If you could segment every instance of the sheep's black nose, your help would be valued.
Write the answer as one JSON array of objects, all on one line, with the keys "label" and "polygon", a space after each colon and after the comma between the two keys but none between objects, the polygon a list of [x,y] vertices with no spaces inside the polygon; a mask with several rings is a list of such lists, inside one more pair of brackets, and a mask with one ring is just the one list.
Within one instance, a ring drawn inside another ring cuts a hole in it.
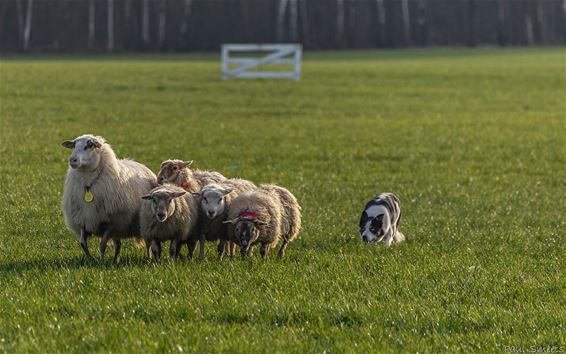
[{"label": "sheep's black nose", "polygon": [[157,215],[159,219],[164,219],[165,217],[165,213],[158,213]]},{"label": "sheep's black nose", "polygon": [[70,167],[75,168],[77,168],[79,165],[79,159],[75,157],[70,157],[69,159],[69,163]]},{"label": "sheep's black nose", "polygon": [[365,235],[362,237],[363,241],[367,243],[368,241],[367,235],[366,237]]},{"label": "sheep's black nose", "polygon": [[213,216],[214,212],[215,211],[208,211],[209,216]]}]

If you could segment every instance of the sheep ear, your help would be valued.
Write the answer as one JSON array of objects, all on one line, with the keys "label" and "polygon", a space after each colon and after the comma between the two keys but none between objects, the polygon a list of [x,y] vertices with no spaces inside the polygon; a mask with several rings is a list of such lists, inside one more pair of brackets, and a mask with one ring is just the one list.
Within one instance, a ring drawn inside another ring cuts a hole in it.
[{"label": "sheep ear", "polygon": [[152,196],[148,194],[149,195],[146,195],[142,196],[142,199],[148,200],[152,199]]},{"label": "sheep ear", "polygon": [[223,195],[225,195],[229,194],[234,191],[234,189],[229,187],[230,188],[226,188],[221,191]]},{"label": "sheep ear", "polygon": [[256,219],[253,221],[255,225],[266,225],[268,224],[264,221],[258,220],[260,219]]},{"label": "sheep ear", "polygon": [[65,140],[67,141],[63,141],[61,145],[66,148],[72,148],[70,149],[74,148],[75,144],[75,141],[73,140]]},{"label": "sheep ear", "polygon": [[193,160],[189,160],[191,161],[183,161],[182,163],[183,167],[189,168],[193,163]]},{"label": "sheep ear", "polygon": [[234,224],[240,219],[236,218],[231,220],[226,220],[221,223],[228,224]]},{"label": "sheep ear", "polygon": [[170,196],[173,198],[177,198],[182,196],[186,194],[188,192],[184,191],[179,191],[181,192],[174,192],[170,193]]},{"label": "sheep ear", "polygon": [[92,143],[95,148],[100,148],[102,145],[98,140],[94,139],[93,138]]}]

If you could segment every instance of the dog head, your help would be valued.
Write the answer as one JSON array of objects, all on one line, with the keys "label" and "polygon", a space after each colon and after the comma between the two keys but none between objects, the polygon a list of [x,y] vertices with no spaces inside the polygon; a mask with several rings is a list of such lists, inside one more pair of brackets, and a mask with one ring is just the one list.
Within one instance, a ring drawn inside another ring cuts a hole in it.
[{"label": "dog head", "polygon": [[385,206],[381,205],[371,205],[371,201],[366,207],[362,214],[359,224],[360,230],[360,235],[363,242],[367,244],[382,240],[389,226],[389,214]]}]

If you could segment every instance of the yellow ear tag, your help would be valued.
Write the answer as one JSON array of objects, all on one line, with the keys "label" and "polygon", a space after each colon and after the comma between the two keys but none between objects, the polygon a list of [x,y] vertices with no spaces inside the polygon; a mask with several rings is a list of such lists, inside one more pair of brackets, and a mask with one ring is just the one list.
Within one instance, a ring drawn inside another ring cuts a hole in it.
[{"label": "yellow ear tag", "polygon": [[84,199],[87,203],[88,203],[92,202],[94,198],[93,194],[88,190],[85,192]]}]

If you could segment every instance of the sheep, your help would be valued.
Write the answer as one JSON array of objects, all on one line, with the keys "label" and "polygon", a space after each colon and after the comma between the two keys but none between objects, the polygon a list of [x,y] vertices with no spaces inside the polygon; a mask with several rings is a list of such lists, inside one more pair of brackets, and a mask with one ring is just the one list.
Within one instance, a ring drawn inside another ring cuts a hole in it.
[{"label": "sheep", "polygon": [[202,187],[210,183],[221,183],[228,179],[218,172],[195,170],[191,170],[188,168],[192,165],[193,161],[172,160],[166,160],[161,163],[160,170],[157,176],[158,184],[171,183],[181,187],[190,192],[199,192]]},{"label": "sheep", "polygon": [[228,241],[228,255],[234,256],[235,245],[232,241],[231,235],[233,232],[232,228],[222,222],[226,220],[232,200],[242,193],[253,190],[257,188],[255,184],[249,181],[241,179],[231,179],[221,184],[213,183],[204,186],[199,193],[193,193],[199,197],[201,210],[200,223],[200,258],[204,259],[204,244],[205,240],[210,241],[220,240],[217,251],[219,258],[222,258]]},{"label": "sheep", "polygon": [[198,234],[198,220],[199,216],[198,203],[198,199],[193,195],[181,188],[171,184],[166,184],[153,189],[141,198],[147,201],[142,204],[140,215],[140,220],[141,232],[147,244],[151,244],[151,250],[155,259],[159,262],[161,257],[161,241],[171,240],[169,252],[171,260],[175,261],[179,254],[180,249],[180,245],[188,240],[192,240],[195,245]]},{"label": "sheep", "polygon": [[118,160],[110,145],[101,137],[88,134],[63,142],[62,146],[74,150],[69,159],[69,166],[64,187],[61,206],[66,224],[79,240],[85,258],[89,261],[93,260],[88,248],[87,238],[94,234],[101,237],[99,249],[101,262],[103,261],[106,248],[109,239],[113,240],[115,247],[114,262],[118,263],[121,249],[121,238],[135,237],[139,243],[144,243],[140,236],[139,213],[142,202],[141,197],[157,185],[156,175],[144,165],[129,159]]},{"label": "sheep", "polygon": [[251,249],[257,242],[261,244],[260,253],[263,258],[267,257],[270,249],[276,245],[281,237],[284,241],[278,253],[279,257],[283,257],[288,243],[295,239],[300,230],[301,222],[300,207],[293,195],[287,189],[273,185],[263,185],[254,191],[242,194],[232,202],[228,215],[228,219],[223,223],[234,224],[234,239],[239,243],[242,256],[251,255]]}]

